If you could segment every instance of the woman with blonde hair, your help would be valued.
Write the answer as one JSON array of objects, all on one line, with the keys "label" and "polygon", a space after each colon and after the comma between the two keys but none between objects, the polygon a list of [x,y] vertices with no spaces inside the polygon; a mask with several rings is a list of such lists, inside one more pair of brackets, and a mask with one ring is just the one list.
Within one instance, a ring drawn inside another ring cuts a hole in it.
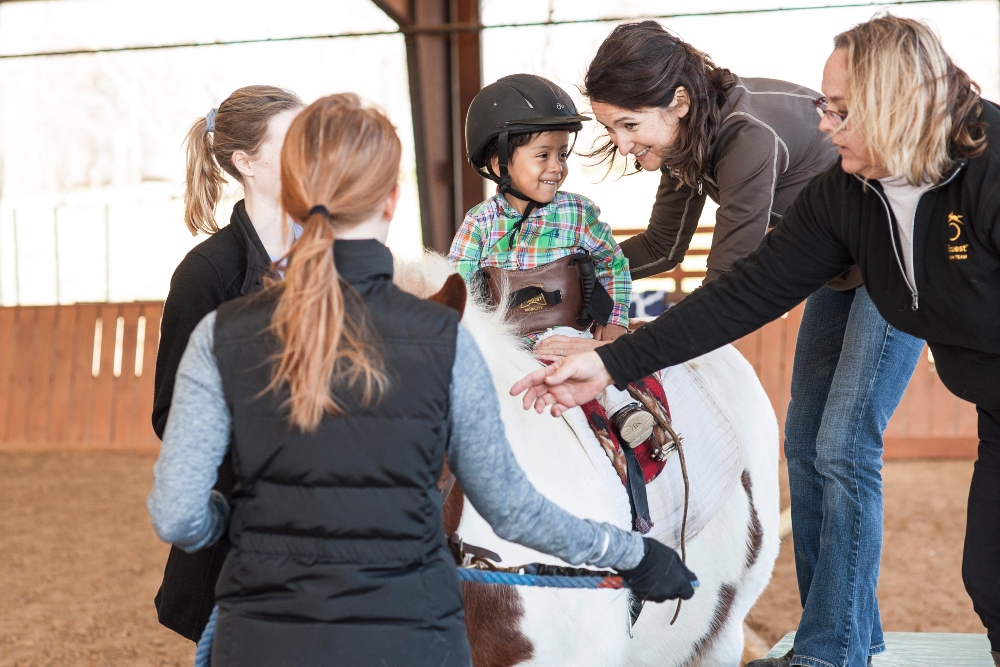
[{"label": "woman with blonde hair", "polygon": [[[192,234],[205,233],[210,236],[192,249],[175,269],[164,306],[156,361],[152,421],[157,437],[164,438],[177,369],[191,333],[202,318],[224,302],[263,289],[265,275],[276,276],[271,263],[285,255],[297,231],[280,209],[280,153],[287,128],[304,104],[294,93],[273,86],[255,85],[237,89],[217,107],[191,125],[186,138],[185,223]],[[172,547],[155,603],[160,623],[193,641],[198,641],[212,611],[215,583],[229,544],[224,540],[214,548],[191,555]],[[244,197],[234,205],[229,224],[219,229],[214,215],[227,177],[242,186]],[[221,467],[216,489],[228,497],[233,483],[229,465]]]},{"label": "woman with blonde hair", "polygon": [[[570,561],[620,569],[636,596],[654,601],[691,596],[693,575],[669,547],[602,523],[577,519],[547,501],[527,482],[505,439],[495,392],[484,360],[453,309],[409,295],[392,284],[392,255],[384,245],[398,199],[401,144],[389,119],[351,94],[338,94],[315,101],[296,118],[288,131],[281,157],[281,208],[304,229],[291,249],[285,279],[257,295],[225,303],[198,324],[182,360],[148,507],[159,536],[190,552],[205,548],[227,531],[232,543],[216,588],[217,619],[210,660],[215,667],[290,665],[471,665],[458,577],[442,531],[442,500],[437,485],[445,458],[469,500],[500,536]],[[229,501],[212,490],[217,467],[230,447],[236,485]]]},{"label": "woman with blonde hair", "polygon": [[[929,342],[940,378],[953,393],[978,406],[980,446],[969,499],[963,575],[967,591],[988,632],[996,664],[1000,665],[1000,426],[1000,198],[1000,108],[980,98],[978,87],[951,61],[932,29],[918,21],[882,14],[837,36],[824,70],[821,126],[839,151],[839,162],[807,185],[780,223],[766,236],[756,252],[639,331],[593,351],[575,355],[521,380],[511,392],[527,391],[523,403],[540,411],[550,405],[554,415],[590,399],[610,383],[622,386],[658,368],[680,363],[740,338],[783,314],[851,265],[859,265],[869,297],[890,326]],[[803,456],[801,474],[810,476],[823,498],[817,512],[794,519],[798,575],[804,611],[793,649],[784,657],[753,662],[754,667],[795,665],[860,667],[884,648],[872,642],[878,617],[873,595],[878,563],[876,554],[851,559],[842,567],[829,569],[827,550],[864,543],[873,548],[872,536],[881,530],[880,516],[866,516],[857,499],[861,485],[880,490],[879,460],[859,459],[853,481],[837,475],[822,458]],[[871,600],[871,617],[849,616],[837,613],[867,595]]]}]

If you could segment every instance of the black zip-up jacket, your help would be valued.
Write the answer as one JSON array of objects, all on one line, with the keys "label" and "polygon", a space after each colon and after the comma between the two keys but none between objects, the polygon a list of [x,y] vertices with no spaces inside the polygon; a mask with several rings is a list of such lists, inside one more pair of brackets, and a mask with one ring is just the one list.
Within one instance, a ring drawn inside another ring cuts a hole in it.
[{"label": "black zip-up jacket", "polygon": [[[204,316],[218,308],[222,303],[263,289],[265,277],[270,270],[270,259],[246,212],[244,201],[240,200],[234,207],[229,224],[192,249],[181,262],[173,274],[161,321],[159,346],[156,361],[152,423],[157,436],[162,438],[170,407],[177,369],[191,333]],[[229,547],[228,540],[223,539],[214,547],[190,554],[171,546],[161,586],[154,601],[160,623],[192,641],[197,641],[205,627],[214,604],[214,586]],[[228,455],[220,467],[215,488],[228,497],[234,484],[231,462]]]},{"label": "black zip-up jacket", "polygon": [[618,387],[660,368],[682,362],[727,344],[776,319],[853,263],[859,265],[869,295],[888,324],[927,341],[934,355],[939,376],[948,388],[959,397],[989,409],[1000,409],[1000,109],[984,100],[981,118],[985,125],[986,151],[976,158],[959,160],[943,179],[920,197],[914,212],[913,248],[915,285],[910,285],[903,269],[900,239],[892,212],[880,185],[843,172],[838,163],[804,189],[783,220],[767,235],[755,253],[735,263],[729,273],[699,289],[644,328],[597,350]]}]

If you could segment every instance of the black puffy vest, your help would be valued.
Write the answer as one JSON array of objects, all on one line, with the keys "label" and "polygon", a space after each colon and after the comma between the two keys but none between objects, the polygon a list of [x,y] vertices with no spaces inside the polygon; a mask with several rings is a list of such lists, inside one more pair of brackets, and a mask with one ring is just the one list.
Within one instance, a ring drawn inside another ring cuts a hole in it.
[{"label": "black puffy vest", "polygon": [[463,622],[461,594],[455,567],[443,537],[440,494],[437,488],[448,436],[449,392],[459,313],[403,292],[392,284],[392,256],[382,244],[372,241],[338,241],[334,246],[336,268],[364,300],[389,373],[391,388],[379,404],[364,409],[342,393],[348,416],[325,418],[315,433],[305,434],[290,427],[281,403],[288,395],[263,391],[269,381],[277,342],[266,332],[275,303],[270,293],[226,303],[217,311],[215,352],[233,419],[232,455],[236,479],[229,533],[232,546],[215,588],[220,612],[212,658],[213,667],[344,665],[469,665],[471,660]]}]

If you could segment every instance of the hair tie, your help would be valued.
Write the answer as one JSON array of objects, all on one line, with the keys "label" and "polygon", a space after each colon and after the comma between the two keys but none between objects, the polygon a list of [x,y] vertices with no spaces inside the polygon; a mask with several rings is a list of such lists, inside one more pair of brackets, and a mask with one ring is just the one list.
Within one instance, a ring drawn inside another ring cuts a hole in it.
[{"label": "hair tie", "polygon": [[215,125],[216,117],[218,110],[217,108],[213,108],[205,115],[206,125],[206,132],[210,133],[215,131]]},{"label": "hair tie", "polygon": [[323,205],[316,205],[309,210],[307,217],[307,219],[317,213],[323,215],[327,220],[331,220],[331,215],[327,208]]}]

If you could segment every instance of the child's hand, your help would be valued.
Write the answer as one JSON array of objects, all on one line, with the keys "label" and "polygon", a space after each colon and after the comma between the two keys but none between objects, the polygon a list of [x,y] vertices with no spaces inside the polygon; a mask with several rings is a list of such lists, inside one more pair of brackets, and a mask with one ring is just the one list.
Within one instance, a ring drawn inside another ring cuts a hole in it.
[{"label": "child's hand", "polygon": [[612,341],[616,339],[627,332],[627,328],[617,325],[608,325],[606,326],[596,325],[594,335],[596,340],[603,341]]}]

